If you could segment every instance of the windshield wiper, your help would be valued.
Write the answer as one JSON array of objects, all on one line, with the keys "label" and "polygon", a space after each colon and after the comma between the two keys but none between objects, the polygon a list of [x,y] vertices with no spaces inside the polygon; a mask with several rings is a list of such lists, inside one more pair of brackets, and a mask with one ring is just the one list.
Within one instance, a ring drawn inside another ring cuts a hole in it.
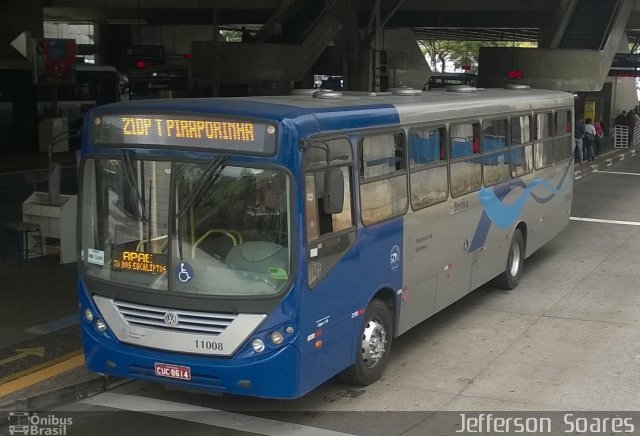
[{"label": "windshield wiper", "polygon": [[176,213],[176,218],[182,218],[188,209],[195,204],[201,199],[202,195],[210,186],[214,184],[221,173],[221,169],[224,169],[223,162],[228,158],[225,156],[217,156],[207,167],[203,175],[198,181],[180,208]]},{"label": "windshield wiper", "polygon": [[148,220],[144,203],[140,189],[136,180],[134,174],[131,156],[132,156],[134,151],[122,149],[122,157],[121,159],[126,180],[132,195],[134,197],[137,208],[137,218],[147,223]]}]

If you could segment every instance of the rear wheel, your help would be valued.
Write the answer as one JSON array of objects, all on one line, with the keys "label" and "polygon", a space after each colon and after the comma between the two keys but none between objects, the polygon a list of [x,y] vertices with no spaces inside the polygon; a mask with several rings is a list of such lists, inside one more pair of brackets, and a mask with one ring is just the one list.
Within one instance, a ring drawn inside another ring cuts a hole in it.
[{"label": "rear wheel", "polygon": [[373,300],[367,309],[363,317],[364,321],[360,331],[360,346],[355,363],[341,374],[341,379],[353,384],[365,386],[375,382],[381,377],[388,361],[391,349],[393,334],[393,318],[387,305],[382,300]]},{"label": "rear wheel", "polygon": [[501,275],[501,286],[509,290],[515,289],[518,285],[523,268],[524,254],[524,238],[520,229],[516,229],[513,234],[509,250],[505,272]]}]

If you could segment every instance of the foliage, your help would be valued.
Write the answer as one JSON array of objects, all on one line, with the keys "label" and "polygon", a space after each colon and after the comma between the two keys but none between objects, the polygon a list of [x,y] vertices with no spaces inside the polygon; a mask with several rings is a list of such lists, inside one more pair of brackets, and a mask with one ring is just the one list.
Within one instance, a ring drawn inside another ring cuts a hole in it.
[{"label": "foliage", "polygon": [[231,30],[220,30],[219,32],[222,37],[222,41],[223,40],[227,42],[241,42],[242,40],[242,33],[241,31]]},{"label": "foliage", "polygon": [[471,66],[469,72],[477,72],[480,47],[535,47],[535,44],[522,42],[518,43],[497,41],[466,41],[444,40],[418,40],[418,44],[433,72],[444,72],[452,66],[458,71],[463,69],[463,66]]}]

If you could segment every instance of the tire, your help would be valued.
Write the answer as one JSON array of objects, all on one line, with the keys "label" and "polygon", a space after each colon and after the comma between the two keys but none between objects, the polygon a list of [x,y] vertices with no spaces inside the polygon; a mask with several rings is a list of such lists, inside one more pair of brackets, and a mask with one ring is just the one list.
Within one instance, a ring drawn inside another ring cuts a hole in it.
[{"label": "tire", "polygon": [[393,318],[388,307],[383,301],[377,299],[372,301],[365,312],[359,338],[361,339],[355,363],[340,374],[340,378],[344,381],[354,385],[367,386],[378,380],[382,375],[389,359],[393,336]]},{"label": "tire", "polygon": [[523,270],[524,254],[524,238],[520,229],[516,229],[513,234],[508,254],[505,272],[500,276],[500,281],[503,288],[509,290],[515,289],[518,285]]}]

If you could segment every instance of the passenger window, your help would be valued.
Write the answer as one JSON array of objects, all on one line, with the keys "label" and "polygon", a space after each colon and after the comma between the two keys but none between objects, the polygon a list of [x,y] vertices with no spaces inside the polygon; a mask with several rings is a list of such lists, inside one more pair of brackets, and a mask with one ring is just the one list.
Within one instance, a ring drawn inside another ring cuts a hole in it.
[{"label": "passenger window", "polygon": [[555,113],[555,138],[554,142],[555,154],[555,161],[558,162],[572,158],[573,142],[573,131],[572,112],[569,110],[560,110]]},{"label": "passenger window", "polygon": [[511,118],[511,138],[512,142],[511,153],[511,169],[512,177],[516,178],[529,173],[533,170],[533,149],[531,141],[531,116],[527,115]]},{"label": "passenger window", "polygon": [[552,115],[549,111],[548,113],[540,113],[535,115],[535,133],[534,154],[534,164],[536,169],[540,169],[552,165],[554,161],[553,136],[553,130],[554,132]]},{"label": "passenger window", "polygon": [[361,172],[360,189],[362,222],[367,226],[405,213],[408,206],[404,148],[404,134],[398,133],[369,136],[362,138],[360,142],[361,163],[360,168]]},{"label": "passenger window", "polygon": [[[337,262],[340,258],[355,241],[355,228],[352,207],[352,178],[353,162],[350,142],[346,139],[337,139],[324,141],[311,141],[306,146],[304,155],[305,173],[305,196],[306,230],[308,245],[307,257],[308,261],[308,285],[313,288],[318,282]],[[342,173],[343,195],[342,210],[334,213],[326,213],[325,208],[325,198],[326,194],[325,185],[329,180],[327,172],[333,172],[333,176]]]},{"label": "passenger window", "polygon": [[531,116],[527,115],[511,118],[511,142],[513,146],[521,144],[525,144],[531,142]]},{"label": "passenger window", "polygon": [[479,144],[479,123],[465,123],[451,125],[450,154],[450,159],[451,195],[455,197],[480,189],[482,182],[481,158]]},{"label": "passenger window", "polygon": [[404,143],[402,134],[385,134],[362,138],[361,142],[363,177],[365,180],[381,176],[385,176],[400,170],[404,170]]},{"label": "passenger window", "polygon": [[484,182],[485,186],[490,186],[510,178],[509,164],[509,151],[507,141],[507,119],[485,121],[483,125],[482,141],[483,151],[483,166]]},{"label": "passenger window", "polygon": [[446,137],[445,128],[420,129],[410,130],[409,137],[410,188],[412,208],[417,209],[423,208],[444,201],[448,198],[448,170],[444,143]]}]

